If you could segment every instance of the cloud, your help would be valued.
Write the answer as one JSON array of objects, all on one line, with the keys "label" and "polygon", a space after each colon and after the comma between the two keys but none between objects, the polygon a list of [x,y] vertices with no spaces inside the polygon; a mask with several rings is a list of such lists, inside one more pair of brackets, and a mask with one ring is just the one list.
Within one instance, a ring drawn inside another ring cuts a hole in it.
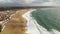
[{"label": "cloud", "polygon": [[44,6],[56,6],[58,5],[54,2],[45,2],[40,5]]},{"label": "cloud", "polygon": [[[1,6],[51,6],[51,5],[56,5],[56,4],[59,5],[60,4],[60,2],[59,2],[60,0],[0,0],[0,8]],[[57,1],[57,2],[56,1]],[[55,2],[56,2],[56,3]]]}]

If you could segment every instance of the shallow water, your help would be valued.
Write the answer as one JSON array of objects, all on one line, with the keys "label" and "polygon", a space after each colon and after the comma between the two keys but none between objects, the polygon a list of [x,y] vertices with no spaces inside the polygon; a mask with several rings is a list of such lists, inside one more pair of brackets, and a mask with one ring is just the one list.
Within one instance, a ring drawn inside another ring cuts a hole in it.
[{"label": "shallow water", "polygon": [[37,21],[37,23],[46,29],[47,29],[47,31],[51,32],[53,28],[54,29],[58,31],[60,31],[60,8],[52,8],[48,9],[48,7],[45,11],[45,9],[40,10],[42,9],[37,9],[37,10],[32,12],[31,14],[33,18]]}]

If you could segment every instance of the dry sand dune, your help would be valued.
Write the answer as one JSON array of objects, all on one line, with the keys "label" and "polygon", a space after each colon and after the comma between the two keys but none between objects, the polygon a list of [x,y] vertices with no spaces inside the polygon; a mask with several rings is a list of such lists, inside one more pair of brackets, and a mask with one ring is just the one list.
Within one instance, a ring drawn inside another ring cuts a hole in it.
[{"label": "dry sand dune", "polygon": [[16,13],[13,15],[12,16],[9,22],[7,23],[5,28],[0,34],[26,34],[27,29],[26,28],[26,23],[27,23],[26,19],[21,16],[30,10],[26,9],[23,9],[21,10],[20,10]]}]

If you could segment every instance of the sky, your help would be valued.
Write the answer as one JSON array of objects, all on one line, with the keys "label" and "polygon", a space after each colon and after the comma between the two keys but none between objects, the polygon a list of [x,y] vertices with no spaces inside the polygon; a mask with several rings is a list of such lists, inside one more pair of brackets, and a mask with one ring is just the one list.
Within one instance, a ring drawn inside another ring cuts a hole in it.
[{"label": "sky", "polygon": [[0,6],[52,6],[53,5],[60,4],[60,0],[0,0]]}]

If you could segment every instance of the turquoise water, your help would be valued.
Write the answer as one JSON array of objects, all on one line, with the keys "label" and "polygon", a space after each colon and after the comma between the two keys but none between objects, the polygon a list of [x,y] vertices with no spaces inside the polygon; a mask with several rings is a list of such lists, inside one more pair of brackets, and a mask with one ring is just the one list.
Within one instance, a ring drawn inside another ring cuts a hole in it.
[{"label": "turquoise water", "polygon": [[51,29],[55,29],[59,31],[60,31],[60,8],[52,8],[48,9],[48,8],[45,10],[41,9],[43,10],[37,9],[37,10],[32,12],[31,14],[33,18],[37,21],[37,23],[49,31],[51,31]]}]

